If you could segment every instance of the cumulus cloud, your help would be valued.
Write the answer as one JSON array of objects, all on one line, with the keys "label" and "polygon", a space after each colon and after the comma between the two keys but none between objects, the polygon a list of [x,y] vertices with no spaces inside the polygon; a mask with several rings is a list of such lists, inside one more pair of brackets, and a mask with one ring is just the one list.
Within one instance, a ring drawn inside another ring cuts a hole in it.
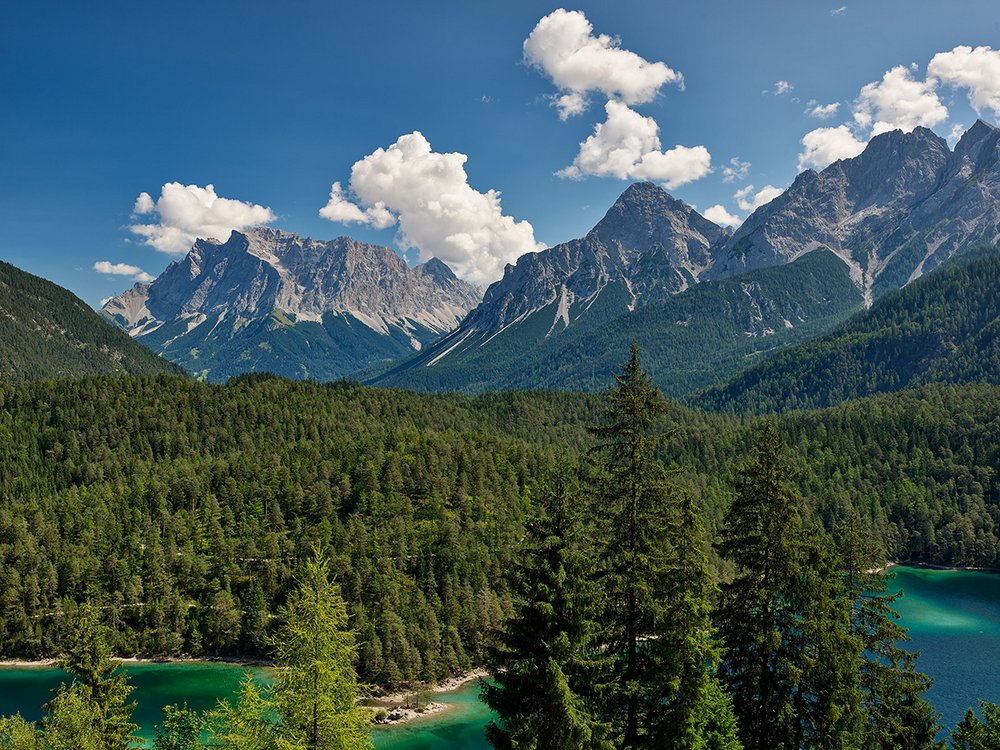
[{"label": "cumulus cloud", "polygon": [[908,133],[918,126],[932,127],[946,120],[949,112],[938,98],[935,81],[931,79],[921,81],[913,77],[914,68],[900,65],[888,70],[881,80],[867,84],[862,88],[855,108],[854,119],[860,127],[870,127],[872,137],[898,128]]},{"label": "cumulus cloud", "polygon": [[728,211],[725,207],[720,204],[715,204],[704,211],[704,217],[716,224],[722,226],[736,227],[742,223],[742,219]]},{"label": "cumulus cloud", "polygon": [[663,183],[671,189],[702,177],[711,171],[711,156],[704,146],[687,147],[679,145],[665,151],[661,150],[658,125],[653,119],[642,115],[623,104],[612,100],[606,103],[607,120],[595,126],[594,133],[583,142],[572,165],[558,172],[558,176],[577,179],[587,175],[615,177],[621,179],[655,180]]},{"label": "cumulus cloud", "polygon": [[794,88],[793,84],[785,80],[779,80],[774,85],[772,93],[778,96],[782,95],[790,91]]},{"label": "cumulus cloud", "polygon": [[839,102],[835,102],[823,105],[811,99],[806,110],[806,114],[817,119],[828,119],[834,116],[838,111],[840,106]]},{"label": "cumulus cloud", "polygon": [[994,50],[988,46],[973,47],[960,45],[950,51],[936,54],[928,65],[928,78],[939,80],[951,86],[967,88],[970,105],[979,113],[987,109],[1000,117],[1000,50]]},{"label": "cumulus cloud", "polygon": [[548,76],[562,93],[552,99],[563,120],[587,110],[587,93],[595,91],[628,104],[639,104],[651,101],[665,84],[674,83],[683,86],[683,76],[662,62],[650,62],[633,52],[620,47],[617,39],[605,34],[594,35],[592,25],[583,12],[557,9],[540,20],[522,45],[525,61]]},{"label": "cumulus cloud", "polygon": [[760,207],[768,203],[782,193],[783,189],[771,185],[767,185],[755,193],[755,187],[751,184],[740,190],[735,193],[734,197],[740,209],[744,211],[751,212]]},{"label": "cumulus cloud", "polygon": [[159,199],[155,200],[146,192],[141,193],[136,200],[133,210],[133,217],[157,215],[158,221],[154,223],[135,223],[129,226],[131,232],[144,238],[144,243],[162,252],[173,254],[185,254],[197,238],[227,239],[232,231],[269,223],[277,218],[270,208],[264,206],[218,196],[212,184],[202,187],[172,182],[163,185]]},{"label": "cumulus cloud", "polygon": [[153,276],[147,273],[137,266],[123,263],[112,263],[109,261],[96,261],[92,268],[96,272],[108,275],[131,277],[133,281],[142,282],[150,282],[154,280]]},{"label": "cumulus cloud", "polygon": [[807,133],[801,140],[804,149],[800,154],[798,160],[798,169],[803,170],[810,168],[820,170],[837,160],[851,158],[861,153],[866,145],[866,141],[858,140],[847,125],[841,125],[837,127],[819,128]]},{"label": "cumulus cloud", "polygon": [[729,159],[729,164],[723,167],[723,182],[728,183],[744,180],[748,175],[751,164],[749,161],[744,161],[736,157]]},{"label": "cumulus cloud", "polygon": [[492,190],[481,193],[470,186],[465,168],[467,155],[459,153],[436,153],[421,132],[401,136],[387,149],[379,148],[353,165],[349,185],[354,201],[348,199],[340,183],[333,183],[329,202],[320,211],[321,216],[333,221],[362,223],[382,228],[398,224],[398,241],[404,249],[415,248],[423,260],[436,257],[448,264],[458,276],[474,283],[485,284],[500,278],[505,264],[513,262],[522,254],[543,247],[535,240],[531,224],[503,214],[499,192]]}]

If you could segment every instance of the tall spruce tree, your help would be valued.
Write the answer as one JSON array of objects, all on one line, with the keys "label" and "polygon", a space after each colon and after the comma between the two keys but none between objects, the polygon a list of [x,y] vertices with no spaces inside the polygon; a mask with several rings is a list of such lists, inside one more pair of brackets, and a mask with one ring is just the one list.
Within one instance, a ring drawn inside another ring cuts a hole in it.
[{"label": "tall spruce tree", "polygon": [[640,364],[638,347],[633,341],[629,358],[615,378],[615,387],[608,393],[601,424],[590,429],[599,441],[590,454],[593,514],[599,525],[598,579],[605,594],[602,639],[606,652],[615,656],[614,683],[605,708],[618,747],[735,748],[732,715],[724,693],[714,679],[718,650],[710,620],[712,585],[707,570],[704,533],[693,501],[680,491],[658,456],[668,434],[659,425],[668,405]]},{"label": "tall spruce tree", "polygon": [[852,604],[851,615],[852,632],[860,642],[862,659],[859,670],[866,746],[878,750],[925,750],[942,746],[935,738],[940,730],[935,712],[924,696],[933,682],[916,669],[917,655],[899,645],[909,640],[906,629],[898,624],[899,615],[893,610],[893,604],[903,592],[889,593],[890,576],[882,567],[886,556],[864,531],[859,513],[852,508],[845,519],[835,529],[842,558],[847,595]]},{"label": "tall spruce tree", "polygon": [[730,688],[744,746],[756,750],[795,750],[805,747],[851,748],[859,746],[859,694],[855,674],[860,648],[850,632],[848,604],[830,543],[821,533],[803,527],[801,498],[792,484],[793,474],[784,457],[775,425],[767,421],[756,440],[751,460],[740,468],[736,495],[727,513],[719,550],[737,569],[734,578],[724,585],[717,620],[727,650],[722,673]]},{"label": "tall spruce tree", "polygon": [[610,747],[608,740],[609,728],[595,716],[597,694],[607,659],[600,654],[594,641],[594,592],[591,577],[593,564],[585,543],[578,488],[569,472],[561,469],[540,492],[534,516],[527,524],[525,541],[509,582],[514,596],[514,612],[496,636],[496,644],[487,652],[491,682],[483,683],[482,698],[497,714],[500,721],[491,721],[487,728],[487,739],[497,750],[580,750]]},{"label": "tall spruce tree", "polygon": [[338,587],[330,578],[328,559],[317,552],[303,566],[296,585],[280,613],[281,625],[273,639],[276,659],[283,665],[276,672],[272,692],[272,704],[281,720],[279,735],[281,748],[309,750],[353,750],[371,747],[369,732],[370,712],[354,703],[361,689],[355,669],[356,651],[354,632],[347,630],[348,615]]},{"label": "tall spruce tree", "polygon": [[716,674],[721,657],[721,647],[712,620],[711,602],[717,595],[717,585],[709,573],[707,556],[708,538],[700,513],[690,493],[681,492],[679,515],[672,527],[671,565],[667,580],[669,587],[669,607],[663,614],[663,621],[657,629],[657,636],[670,651],[670,668],[663,673],[667,681],[657,692],[663,697],[661,718],[654,725],[651,745],[679,750],[738,750],[740,746],[731,700]]},{"label": "tall spruce tree", "polygon": [[951,734],[951,747],[955,750],[997,750],[1000,746],[1000,706],[980,700],[980,710],[982,714],[981,720],[970,707],[962,721]]}]

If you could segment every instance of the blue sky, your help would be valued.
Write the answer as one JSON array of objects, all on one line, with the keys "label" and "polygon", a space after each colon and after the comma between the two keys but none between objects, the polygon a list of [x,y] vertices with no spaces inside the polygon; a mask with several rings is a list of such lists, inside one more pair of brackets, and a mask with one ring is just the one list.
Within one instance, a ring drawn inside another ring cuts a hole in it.
[{"label": "blue sky", "polygon": [[[69,287],[93,305],[132,284],[119,263],[156,275],[176,256],[176,236],[165,232],[161,214],[132,217],[137,197],[145,191],[155,208],[165,183],[214,188],[217,196],[270,208],[271,225],[324,239],[344,234],[408,249],[410,259],[435,253],[446,235],[464,276],[483,283],[519,248],[552,244],[585,234],[633,178],[650,175],[702,211],[716,205],[740,219],[753,199],[765,186],[786,187],[798,172],[807,132],[827,128],[813,161],[818,168],[825,154],[860,148],[884,117],[886,125],[928,122],[943,136],[981,116],[995,123],[997,102],[988,89],[994,49],[943,58],[930,85],[929,62],[960,47],[1000,46],[1000,10],[995,1],[885,0],[874,2],[583,2],[564,6],[589,21],[598,57],[616,47],[678,76],[643,94],[614,89],[601,75],[631,76],[630,70],[585,73],[579,86],[590,106],[563,120],[552,98],[572,92],[553,65],[525,59],[524,42],[543,18],[561,6],[541,3],[245,2],[4,3],[0,23],[0,258]],[[658,135],[660,159],[614,171],[598,147],[574,177],[557,176],[581,156],[581,145],[607,117],[606,101],[632,118],[620,126]],[[352,164],[418,130],[433,154],[460,153],[468,159],[428,161],[434,174],[395,172],[384,158],[352,183]],[[454,232],[427,212],[437,168],[469,180]],[[663,157],[678,145],[695,150],[688,174],[664,179]],[[343,199],[332,215],[361,218],[346,225],[320,217],[334,181],[342,183]],[[382,198],[394,224],[384,229],[375,205]],[[839,103],[826,119],[807,114],[806,109]],[[913,98],[913,107],[896,112],[890,104],[901,96]],[[499,190],[500,210],[478,194]],[[143,243],[174,244],[172,255]],[[144,236],[128,227],[141,224],[152,227]],[[862,86],[885,83],[864,98]],[[910,63],[890,81],[885,72]]]}]

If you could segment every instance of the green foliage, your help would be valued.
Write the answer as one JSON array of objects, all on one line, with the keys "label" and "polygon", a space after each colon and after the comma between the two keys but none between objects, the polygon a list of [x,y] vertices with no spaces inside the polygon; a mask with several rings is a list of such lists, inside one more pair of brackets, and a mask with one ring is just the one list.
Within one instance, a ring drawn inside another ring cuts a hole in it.
[{"label": "green foliage", "polygon": [[161,372],[181,372],[178,368],[154,354],[105,321],[84,302],[67,290],[41,278],[24,272],[9,264],[0,262],[0,378],[14,381],[65,376],[76,377],[106,373],[147,374]]},{"label": "green foliage", "polygon": [[828,542],[803,523],[804,504],[792,483],[794,474],[786,461],[774,423],[765,422],[754,444],[752,458],[739,469],[738,491],[726,516],[719,550],[737,569],[732,580],[725,583],[717,620],[727,650],[723,673],[731,691],[743,744],[755,750],[774,750],[806,747],[859,748],[860,694],[856,684],[860,645],[850,632],[849,609]]},{"label": "green foliage", "polygon": [[898,617],[891,605],[903,592],[888,593],[889,576],[878,566],[885,557],[864,533],[859,513],[853,509],[835,529],[843,561],[847,594],[851,603],[851,630],[862,646],[859,682],[865,719],[864,732],[868,747],[879,750],[906,748],[914,750],[937,747],[935,738],[940,729],[934,712],[924,696],[932,682],[915,668],[917,655],[905,650],[901,645],[909,640],[906,630],[897,623]]},{"label": "green foliage", "polygon": [[367,729],[370,722],[370,711],[354,703],[361,691],[354,665],[356,654],[354,633],[347,630],[348,614],[337,585],[330,580],[330,560],[317,552],[312,559],[306,561],[297,579],[296,585],[280,614],[282,625],[273,638],[274,652],[279,664],[271,692],[273,706],[281,721],[279,733],[281,748],[311,750],[351,750],[371,747]]},{"label": "green foliage", "polygon": [[199,713],[188,708],[186,704],[178,706],[168,705],[164,707],[164,719],[156,728],[156,737],[154,741],[154,750],[198,750],[202,749],[201,734],[205,727],[205,719]]},{"label": "green foliage", "polygon": [[562,469],[538,494],[535,516],[528,522],[519,561],[513,567],[512,584],[514,610],[496,636],[497,644],[488,653],[491,681],[483,684],[482,698],[499,716],[500,722],[491,722],[486,731],[492,747],[528,750],[580,750],[607,747],[608,728],[596,718],[603,671],[607,660],[598,654],[594,638],[596,613],[592,562],[588,543],[589,529],[583,525],[580,490],[567,471]]},{"label": "green foliage", "polygon": [[984,382],[1000,385],[1000,299],[995,292],[1000,284],[1000,254],[988,247],[960,258],[877,301],[871,309],[857,315],[831,333],[779,353],[700,395],[695,401],[705,408],[760,412],[821,407],[882,392],[896,391],[927,383],[961,383]]},{"label": "green foliage", "polygon": [[228,701],[220,701],[219,705],[204,718],[211,740],[211,747],[223,750],[279,750],[279,728],[278,721],[270,701],[268,688],[248,673],[241,684],[238,698],[235,705]]},{"label": "green foliage", "polygon": [[963,720],[951,735],[951,747],[955,750],[995,750],[1000,747],[1000,706],[982,701],[980,705],[982,719],[976,716],[973,710],[969,709]]},{"label": "green foliage", "polygon": [[656,295],[655,290],[633,310],[631,293],[622,285],[608,285],[596,299],[582,299],[569,306],[570,327],[556,330],[552,322],[559,319],[557,301],[485,341],[472,337],[431,367],[427,363],[455,343],[449,338],[404,361],[394,364],[385,373],[373,373],[364,379],[378,384],[437,391],[454,390],[469,392],[514,388],[552,388],[591,391],[603,388],[625,354],[623,343],[635,338],[643,350],[645,365],[656,383],[669,397],[687,396],[741,370],[765,354],[825,333],[862,307],[862,295],[850,279],[845,264],[827,250],[817,250],[783,266],[750,272],[734,278],[697,284],[676,295]]},{"label": "green foliage", "polygon": [[124,750],[130,746],[138,726],[130,719],[136,704],[128,700],[133,690],[126,673],[120,671],[120,662],[113,660],[108,629],[100,623],[98,612],[90,606],[84,606],[71,618],[64,637],[64,656],[56,663],[59,668],[75,676],[73,683],[59,688],[54,699],[46,707],[50,715],[42,722],[50,744],[55,744],[50,736],[66,731],[75,740],[86,735],[102,750]]},{"label": "green foliage", "polygon": [[637,344],[633,342],[629,359],[615,377],[616,385],[607,395],[600,423],[591,429],[598,442],[590,453],[591,511],[597,525],[598,576],[604,605],[600,646],[605,653],[615,654],[614,686],[604,706],[620,748],[649,747],[704,748],[707,737],[714,737],[712,746],[731,747],[738,744],[725,711],[728,704],[719,700],[715,672],[720,656],[710,618],[710,598],[715,594],[705,551],[707,542],[694,501],[678,487],[657,456],[666,438],[659,421],[668,411],[667,403],[640,364]]}]

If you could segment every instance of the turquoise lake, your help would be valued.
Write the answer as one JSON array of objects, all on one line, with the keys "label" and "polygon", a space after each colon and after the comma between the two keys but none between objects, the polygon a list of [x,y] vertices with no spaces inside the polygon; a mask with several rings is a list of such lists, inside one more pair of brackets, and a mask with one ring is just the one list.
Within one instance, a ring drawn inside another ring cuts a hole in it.
[{"label": "turquoise lake", "polygon": [[[919,668],[936,680],[929,696],[946,726],[953,727],[979,698],[1000,703],[1000,574],[901,567],[894,569],[894,586],[906,591],[896,607],[912,638],[911,649],[920,651]],[[153,726],[161,719],[163,704],[184,702],[198,710],[213,707],[219,698],[233,697],[246,668],[237,665],[196,663],[128,664],[138,704],[135,717],[146,739],[153,737]],[[398,727],[376,730],[373,737],[378,750],[427,750],[444,747],[456,750],[487,750],[483,729],[491,714],[478,700],[478,690],[474,683],[437,698],[454,706],[449,711]],[[67,676],[55,669],[43,667],[0,667],[0,714],[20,713],[31,720],[40,716],[40,705],[49,699],[52,690]]]}]

